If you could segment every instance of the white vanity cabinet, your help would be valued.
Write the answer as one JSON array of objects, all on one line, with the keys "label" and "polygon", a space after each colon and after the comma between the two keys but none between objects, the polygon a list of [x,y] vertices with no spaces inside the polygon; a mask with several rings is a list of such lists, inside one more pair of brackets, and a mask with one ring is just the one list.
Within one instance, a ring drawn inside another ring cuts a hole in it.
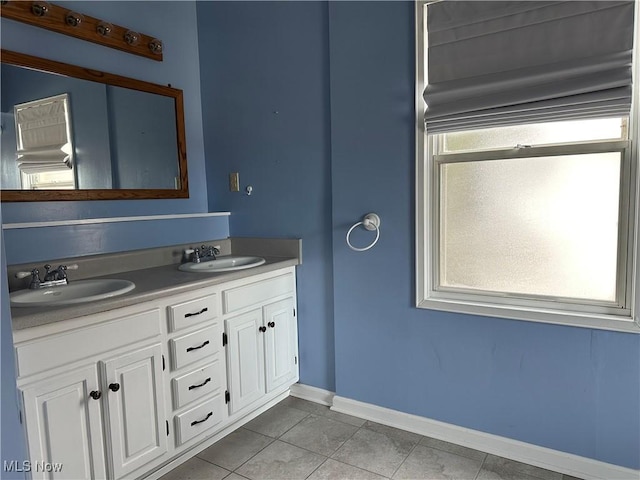
[{"label": "white vanity cabinet", "polygon": [[163,399],[164,395],[164,384],[162,380],[162,348],[160,342],[112,358],[104,362],[100,362],[104,379],[107,411],[105,415],[109,426],[113,477],[124,478],[130,473],[162,455],[167,451],[166,419]]},{"label": "white vanity cabinet", "polygon": [[226,376],[222,321],[220,317],[219,290],[215,287],[202,289],[194,293],[181,296],[173,301],[167,308],[169,337],[168,345],[171,362],[171,403],[173,407],[173,420],[175,444],[176,448],[183,449],[185,444],[196,442],[204,437],[227,419],[225,404]]},{"label": "white vanity cabinet", "polygon": [[[100,392],[97,368],[93,365],[87,365],[36,383],[22,389],[22,396],[29,453],[32,464],[39,462],[48,462],[62,465],[62,472],[52,472],[51,477],[58,479],[76,478],[80,479],[97,478],[106,478],[103,426],[101,417],[102,411],[100,399],[92,400],[89,394]],[[48,478],[44,472],[32,471],[31,478]]]},{"label": "white vanity cabinet", "polygon": [[31,478],[76,479],[156,479],[171,468],[229,433],[284,398],[298,376],[295,267],[287,267],[235,280],[210,285],[117,309],[16,331],[14,335],[19,388],[30,460],[34,466],[43,462],[63,465],[60,472],[32,469]]},{"label": "white vanity cabinet", "polygon": [[230,414],[234,415],[248,407],[266,395],[281,387],[290,385],[298,379],[297,329],[295,305],[295,277],[292,270],[284,273],[223,291],[223,307],[225,314],[225,325],[227,336],[227,352]]},{"label": "white vanity cabinet", "polygon": [[[71,329],[47,336],[47,327],[42,330],[43,336],[16,343],[19,389],[22,393],[27,440],[32,467],[31,478],[121,478],[167,452],[160,315],[158,308],[114,318],[110,315],[97,315],[89,320],[90,326],[83,325],[82,318],[72,322]],[[37,468],[43,462],[62,465],[60,472],[47,472],[45,468]]]}]

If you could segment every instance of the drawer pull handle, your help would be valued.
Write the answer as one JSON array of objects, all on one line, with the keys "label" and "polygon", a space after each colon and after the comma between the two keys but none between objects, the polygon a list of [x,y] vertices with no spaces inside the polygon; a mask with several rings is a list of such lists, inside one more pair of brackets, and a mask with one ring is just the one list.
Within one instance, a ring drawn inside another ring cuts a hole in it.
[{"label": "drawer pull handle", "polygon": [[205,385],[209,382],[211,381],[211,377],[208,377],[205,381],[200,384],[196,385],[192,385],[188,387],[188,390],[199,388]]},{"label": "drawer pull handle", "polygon": [[273,328],[275,327],[275,322],[271,321],[273,322],[268,322],[268,327]]},{"label": "drawer pull handle", "polygon": [[117,392],[120,388],[120,384],[118,383],[112,383],[109,385],[109,389],[113,392]]},{"label": "drawer pull handle", "polygon": [[260,326],[259,329],[259,331],[263,333],[267,331],[265,330],[268,329],[264,326]]},{"label": "drawer pull handle", "polygon": [[198,312],[194,313],[188,313],[184,315],[185,318],[192,317],[190,316],[195,316],[199,315],[208,311],[208,308],[206,307],[204,308]]},{"label": "drawer pull handle", "polygon": [[204,347],[210,343],[209,340],[206,340],[202,345],[195,347],[190,347],[186,349],[187,352],[191,352],[191,351],[200,349]]},{"label": "drawer pull handle", "polygon": [[91,391],[90,394],[89,394],[92,399],[97,400],[101,398],[101,392],[99,391]]},{"label": "drawer pull handle", "polygon": [[191,426],[195,426],[196,425],[204,422],[208,420],[213,414],[213,412],[209,412],[205,418],[201,420],[198,420],[191,422]]}]

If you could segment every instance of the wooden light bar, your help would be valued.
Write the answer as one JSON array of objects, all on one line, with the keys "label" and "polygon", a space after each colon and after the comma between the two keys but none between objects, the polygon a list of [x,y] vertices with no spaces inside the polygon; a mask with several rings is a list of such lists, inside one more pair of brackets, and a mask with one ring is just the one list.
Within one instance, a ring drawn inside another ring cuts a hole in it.
[{"label": "wooden light bar", "polygon": [[102,20],[44,1],[2,0],[0,4],[0,13],[2,17],[36,26],[67,35],[158,61],[163,61],[162,48],[162,42],[155,38],[106,21]]}]

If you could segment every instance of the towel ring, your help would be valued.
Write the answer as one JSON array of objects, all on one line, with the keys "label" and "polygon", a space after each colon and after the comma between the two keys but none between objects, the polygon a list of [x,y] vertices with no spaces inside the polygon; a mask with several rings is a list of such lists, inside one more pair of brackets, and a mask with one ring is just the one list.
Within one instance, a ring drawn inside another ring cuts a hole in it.
[{"label": "towel ring", "polygon": [[[374,246],[379,239],[380,233],[379,227],[381,222],[380,218],[377,214],[373,213],[369,213],[363,217],[363,220],[353,225],[348,231],[346,235],[346,242],[349,247],[353,250],[359,252],[368,250]],[[375,230],[376,234],[375,238],[371,244],[365,247],[359,248],[352,245],[350,241],[350,236],[353,230],[360,225],[361,225],[367,230],[371,231]]]}]

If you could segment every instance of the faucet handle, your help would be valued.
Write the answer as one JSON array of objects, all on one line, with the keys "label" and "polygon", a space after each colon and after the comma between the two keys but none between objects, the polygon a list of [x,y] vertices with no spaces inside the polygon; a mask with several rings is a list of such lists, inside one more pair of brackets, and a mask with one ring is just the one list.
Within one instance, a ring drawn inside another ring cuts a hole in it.
[{"label": "faucet handle", "polygon": [[63,280],[67,279],[67,276],[66,271],[69,270],[75,270],[79,269],[77,264],[72,264],[70,265],[59,265],[57,268],[54,272],[56,276],[56,280]]},{"label": "faucet handle", "polygon": [[33,276],[35,272],[35,274],[39,274],[39,272],[37,268],[35,268],[31,271],[20,271],[15,273],[14,277],[18,279],[20,279],[25,278],[29,276]]},{"label": "faucet handle", "polygon": [[31,272],[22,271],[15,273],[15,278],[21,279],[26,277],[31,276],[31,281],[29,285],[29,289],[35,289],[39,287],[41,282],[39,275],[39,270],[35,267]]}]

